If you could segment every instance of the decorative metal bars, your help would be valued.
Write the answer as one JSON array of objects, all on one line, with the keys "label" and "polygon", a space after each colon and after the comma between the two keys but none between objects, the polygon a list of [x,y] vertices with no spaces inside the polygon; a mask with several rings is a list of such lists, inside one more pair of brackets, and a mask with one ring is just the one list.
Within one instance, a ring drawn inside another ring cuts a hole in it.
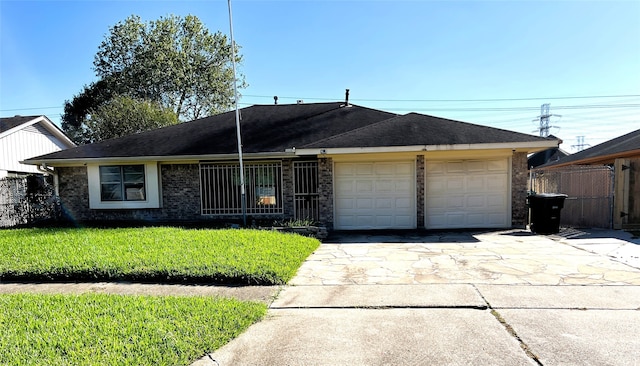
[{"label": "decorative metal bars", "polygon": [[[202,215],[233,215],[242,214],[241,199],[240,174],[239,164],[227,163],[200,163],[200,170]],[[247,214],[283,214],[282,183],[282,162],[270,162],[268,163],[245,163],[245,183],[247,202]]]}]

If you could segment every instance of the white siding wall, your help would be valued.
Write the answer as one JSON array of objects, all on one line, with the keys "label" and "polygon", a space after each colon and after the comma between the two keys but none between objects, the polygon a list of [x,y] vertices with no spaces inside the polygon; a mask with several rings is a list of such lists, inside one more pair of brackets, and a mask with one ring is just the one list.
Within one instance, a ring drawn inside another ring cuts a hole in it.
[{"label": "white siding wall", "polygon": [[36,166],[20,164],[19,161],[45,154],[60,151],[66,146],[38,123],[15,132],[0,139],[0,177],[7,171],[14,171],[30,173],[39,173]]}]

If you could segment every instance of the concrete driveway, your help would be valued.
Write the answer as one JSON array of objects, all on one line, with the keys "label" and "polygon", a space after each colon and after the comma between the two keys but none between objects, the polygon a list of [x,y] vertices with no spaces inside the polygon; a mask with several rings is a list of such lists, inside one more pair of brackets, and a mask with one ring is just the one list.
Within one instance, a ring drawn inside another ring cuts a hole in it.
[{"label": "concrete driveway", "polygon": [[625,247],[624,256],[617,257],[594,249],[597,242],[578,241],[597,239],[603,244],[612,244],[612,237],[585,232],[553,236],[537,236],[521,229],[497,232],[461,233],[405,233],[398,235],[341,234],[333,236],[308,258],[292,281],[278,296],[265,319],[225,346],[195,363],[199,365],[537,365],[640,365],[640,269],[624,258],[640,256],[640,246],[630,236],[617,239],[616,245]]}]

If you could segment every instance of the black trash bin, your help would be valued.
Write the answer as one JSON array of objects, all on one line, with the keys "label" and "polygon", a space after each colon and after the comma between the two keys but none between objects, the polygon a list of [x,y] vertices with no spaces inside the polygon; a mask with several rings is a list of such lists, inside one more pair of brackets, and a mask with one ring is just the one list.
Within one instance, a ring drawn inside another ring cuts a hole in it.
[{"label": "black trash bin", "polygon": [[527,196],[527,203],[530,209],[530,230],[535,233],[542,234],[552,234],[560,232],[560,213],[564,205],[564,201],[568,196],[564,194],[544,193],[542,194],[535,194]]}]

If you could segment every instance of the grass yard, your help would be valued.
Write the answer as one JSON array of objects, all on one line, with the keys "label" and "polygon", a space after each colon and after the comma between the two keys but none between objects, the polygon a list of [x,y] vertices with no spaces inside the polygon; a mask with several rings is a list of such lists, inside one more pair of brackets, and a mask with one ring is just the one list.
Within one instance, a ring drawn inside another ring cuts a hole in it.
[{"label": "grass yard", "polygon": [[97,294],[65,295],[12,294],[0,296],[0,364],[5,365],[188,365],[207,353],[219,348],[266,314],[266,304],[208,297],[130,296]]},{"label": "grass yard", "polygon": [[320,244],[316,239],[271,231],[255,230],[198,230],[163,227],[150,228],[102,229],[89,228],[77,229],[28,229],[0,230],[0,280],[57,281],[128,281],[174,283],[212,283],[265,285],[284,284],[292,278],[301,264]]}]

